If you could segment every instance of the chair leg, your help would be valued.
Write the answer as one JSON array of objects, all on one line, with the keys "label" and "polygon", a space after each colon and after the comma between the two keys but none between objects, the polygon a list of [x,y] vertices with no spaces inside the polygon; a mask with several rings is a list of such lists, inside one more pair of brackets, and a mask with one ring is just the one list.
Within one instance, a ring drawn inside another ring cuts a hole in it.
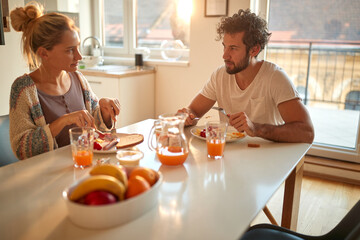
[{"label": "chair leg", "polygon": [[270,220],[271,224],[278,226],[279,226],[275,219],[268,208],[267,207],[266,205],[263,209],[263,210],[265,214],[268,218]]}]

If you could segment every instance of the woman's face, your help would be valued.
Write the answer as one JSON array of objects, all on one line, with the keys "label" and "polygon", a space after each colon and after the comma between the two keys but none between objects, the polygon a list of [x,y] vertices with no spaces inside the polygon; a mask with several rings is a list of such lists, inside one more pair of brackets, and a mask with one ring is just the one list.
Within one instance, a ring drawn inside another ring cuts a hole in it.
[{"label": "woman's face", "polygon": [[77,70],[79,60],[83,59],[79,51],[80,41],[79,37],[77,32],[73,30],[64,32],[61,43],[58,44],[53,47],[52,50],[48,51],[48,57],[46,60],[46,66],[59,71],[63,70],[68,72],[72,72]]}]

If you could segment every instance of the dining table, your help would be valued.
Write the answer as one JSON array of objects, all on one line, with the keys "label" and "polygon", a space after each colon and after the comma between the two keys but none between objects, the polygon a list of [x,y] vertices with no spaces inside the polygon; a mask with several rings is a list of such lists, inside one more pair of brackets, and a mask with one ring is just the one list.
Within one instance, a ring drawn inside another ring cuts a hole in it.
[{"label": "dining table", "polygon": [[[27,239],[95,239],[223,239],[239,239],[248,228],[253,220],[263,209],[276,191],[284,184],[284,198],[281,225],[290,229],[296,229],[299,206],[304,157],[311,145],[304,143],[279,143],[256,137],[247,136],[236,141],[226,143],[223,159],[215,160],[208,158],[206,141],[191,134],[191,127],[185,127],[184,131],[189,145],[189,155],[183,164],[176,166],[167,166],[160,163],[155,152],[148,148],[148,139],[155,119],[147,119],[116,130],[120,133],[136,133],[144,135],[144,141],[135,147],[145,154],[138,164],[161,172],[163,179],[159,189],[156,205],[135,219],[118,226],[102,229],[90,229],[77,226],[69,218],[62,192],[72,184],[87,175],[92,167],[81,169],[74,168],[70,145],[20,161],[0,168],[0,240]],[[116,152],[99,154],[95,153],[93,159],[93,165],[102,160],[107,160],[112,164],[117,164]]]}]

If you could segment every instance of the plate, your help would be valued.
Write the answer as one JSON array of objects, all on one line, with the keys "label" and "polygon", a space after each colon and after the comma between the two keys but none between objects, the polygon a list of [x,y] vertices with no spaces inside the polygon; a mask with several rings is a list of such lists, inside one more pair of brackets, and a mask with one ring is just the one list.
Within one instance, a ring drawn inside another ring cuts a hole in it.
[{"label": "plate", "polygon": [[[228,127],[227,131],[226,142],[232,142],[237,141],[244,138],[247,135],[244,133],[239,133],[236,129],[232,127]],[[205,140],[207,138],[200,136],[200,132],[206,127],[204,126],[194,126],[190,131],[193,136],[200,139]]]},{"label": "plate", "polygon": [[118,150],[116,147],[111,148],[113,149],[107,150],[95,150],[94,148],[93,153],[106,154],[116,153]]},{"label": "plate", "polygon": [[[93,153],[108,154],[112,153],[116,153],[118,149],[117,149],[115,145],[114,147],[108,150],[106,150],[100,149],[102,150],[97,150],[93,149]],[[109,141],[105,141],[103,142],[98,142],[103,148],[106,144],[110,143]],[[101,141],[102,140],[97,140],[97,139],[93,142],[97,141]]]},{"label": "plate", "polygon": [[[93,153],[105,154],[114,153],[123,148],[133,147],[134,146],[144,141],[144,137],[142,134],[130,133],[117,133],[116,135],[118,138],[119,143],[118,141],[117,147],[115,146],[108,150],[97,150],[93,149]],[[95,141],[99,143],[102,147],[106,146],[111,141],[99,139],[95,139]]]}]

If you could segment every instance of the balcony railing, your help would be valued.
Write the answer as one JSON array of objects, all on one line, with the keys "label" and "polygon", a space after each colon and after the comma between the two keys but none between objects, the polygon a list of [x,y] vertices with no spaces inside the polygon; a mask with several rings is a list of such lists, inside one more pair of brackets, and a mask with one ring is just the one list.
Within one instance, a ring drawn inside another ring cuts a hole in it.
[{"label": "balcony railing", "polygon": [[267,60],[275,63],[284,69],[290,77],[303,99],[304,103],[310,106],[318,106],[323,104],[330,105],[334,108],[339,109],[345,109],[360,110],[360,42],[344,42],[322,41],[271,41],[268,46],[266,56]]}]

